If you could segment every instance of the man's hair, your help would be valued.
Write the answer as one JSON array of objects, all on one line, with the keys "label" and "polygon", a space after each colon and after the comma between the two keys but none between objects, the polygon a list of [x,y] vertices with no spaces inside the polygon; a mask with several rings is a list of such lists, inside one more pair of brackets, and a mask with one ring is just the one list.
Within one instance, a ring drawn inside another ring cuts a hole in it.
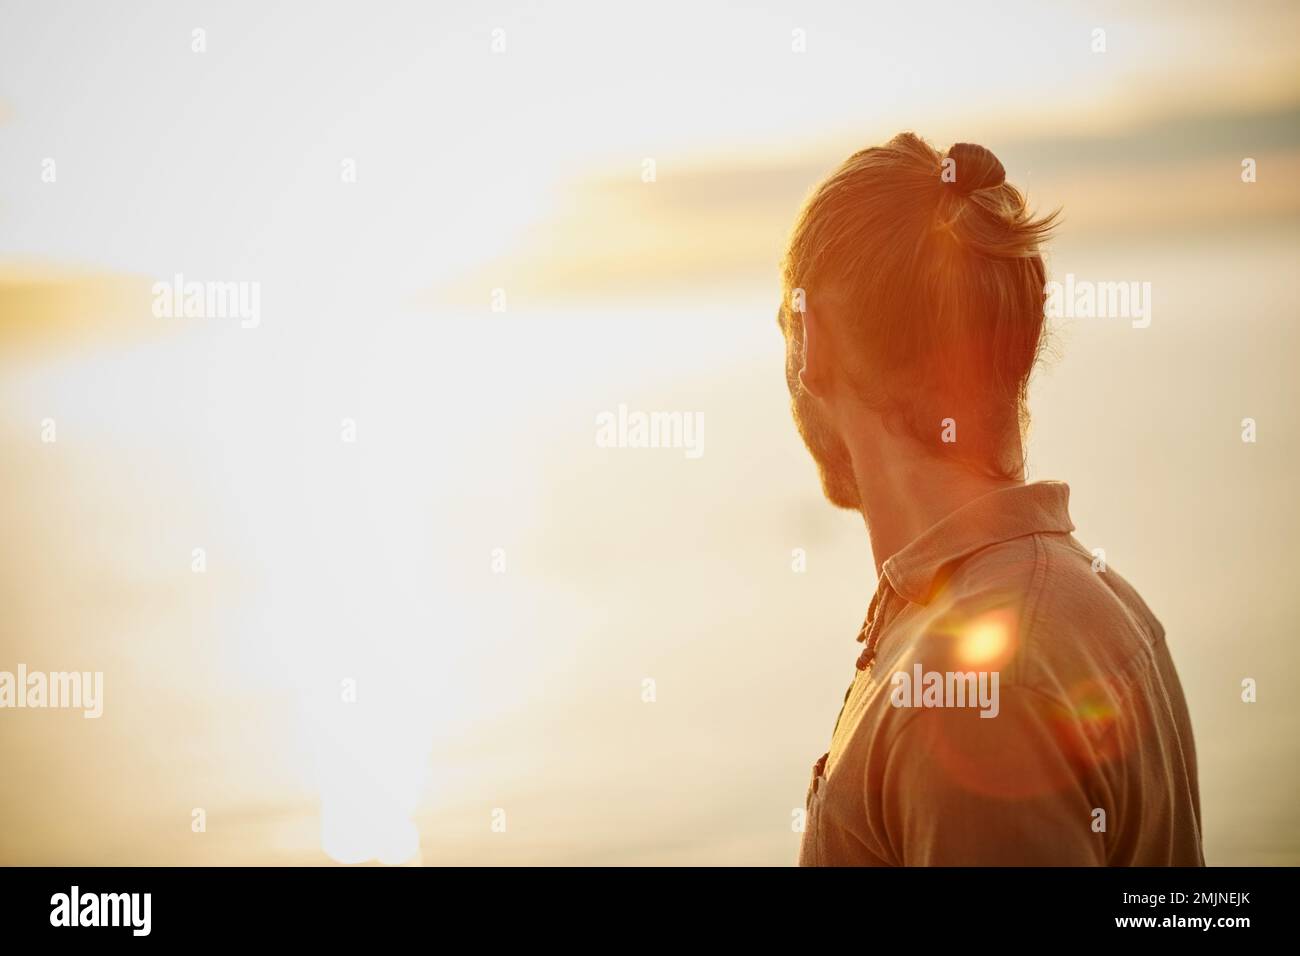
[{"label": "man's hair", "polygon": [[[838,358],[864,400],[884,414],[886,422],[986,473],[1010,477],[1022,471],[1023,460],[1010,460],[1011,438],[1028,426],[1027,383],[1042,346],[1046,274],[1038,246],[1047,238],[1058,214],[1033,219],[1022,193],[1006,182],[1003,166],[992,152],[974,144],[956,144],[944,156],[915,134],[906,131],[883,146],[866,149],[851,156],[814,191],[796,222],[783,265],[784,309],[790,310],[801,288],[808,308],[835,317],[837,339],[847,347]],[[949,417],[957,422],[957,442],[940,445],[941,421]]]}]

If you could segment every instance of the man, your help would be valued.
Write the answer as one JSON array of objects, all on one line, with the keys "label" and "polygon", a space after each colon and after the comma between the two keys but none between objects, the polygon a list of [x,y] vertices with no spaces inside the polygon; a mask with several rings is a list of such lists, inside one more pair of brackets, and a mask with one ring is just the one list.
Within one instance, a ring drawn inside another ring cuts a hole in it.
[{"label": "man", "polygon": [[995,156],[979,145],[957,144],[945,156],[911,133],[851,157],[814,192],[794,228],[785,262],[781,327],[787,343],[787,374],[796,424],[818,466],[825,495],[834,505],[863,513],[879,580],[859,641],[864,645],[827,752],[814,766],[800,856],[803,865],[1203,865],[1195,754],[1188,711],[1160,624],[1131,586],[1073,538],[1064,483],[1023,481],[1026,388],[1042,340],[1046,275],[1039,251],[1054,218],[1034,219]]}]

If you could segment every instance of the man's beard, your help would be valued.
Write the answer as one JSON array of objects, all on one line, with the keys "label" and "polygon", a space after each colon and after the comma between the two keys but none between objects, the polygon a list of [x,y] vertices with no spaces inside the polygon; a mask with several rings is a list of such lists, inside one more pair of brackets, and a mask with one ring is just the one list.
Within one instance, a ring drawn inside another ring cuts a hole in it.
[{"label": "man's beard", "polygon": [[860,510],[860,496],[851,458],[846,445],[838,433],[826,422],[820,406],[804,389],[796,378],[790,383],[792,396],[792,412],[797,427],[819,470],[824,495],[832,505],[845,509]]}]

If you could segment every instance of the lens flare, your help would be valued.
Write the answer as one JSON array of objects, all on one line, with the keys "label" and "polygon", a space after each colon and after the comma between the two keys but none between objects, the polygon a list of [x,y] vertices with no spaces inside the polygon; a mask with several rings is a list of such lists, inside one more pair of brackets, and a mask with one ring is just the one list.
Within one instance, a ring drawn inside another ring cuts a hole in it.
[{"label": "lens flare", "polygon": [[983,669],[996,669],[1008,661],[1015,650],[1015,619],[1011,613],[1003,608],[981,614],[955,630],[956,643],[955,652],[958,662],[965,667]]},{"label": "lens flare", "polygon": [[979,666],[999,658],[1005,651],[1009,643],[1009,634],[1001,621],[985,619],[975,622],[962,638],[959,654],[963,662],[972,666]]}]

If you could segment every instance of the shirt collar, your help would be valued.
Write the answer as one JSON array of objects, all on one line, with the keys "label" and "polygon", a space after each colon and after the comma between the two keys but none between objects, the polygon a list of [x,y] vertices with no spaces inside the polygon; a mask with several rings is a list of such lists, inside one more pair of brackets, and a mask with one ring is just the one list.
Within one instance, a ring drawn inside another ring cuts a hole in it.
[{"label": "shirt collar", "polygon": [[972,500],[935,524],[883,564],[883,572],[893,590],[912,603],[927,605],[945,580],[954,563],[985,547],[1023,536],[1039,533],[1069,533],[1075,530],[1068,513],[1069,488],[1064,482],[1043,481],[997,490]]}]

